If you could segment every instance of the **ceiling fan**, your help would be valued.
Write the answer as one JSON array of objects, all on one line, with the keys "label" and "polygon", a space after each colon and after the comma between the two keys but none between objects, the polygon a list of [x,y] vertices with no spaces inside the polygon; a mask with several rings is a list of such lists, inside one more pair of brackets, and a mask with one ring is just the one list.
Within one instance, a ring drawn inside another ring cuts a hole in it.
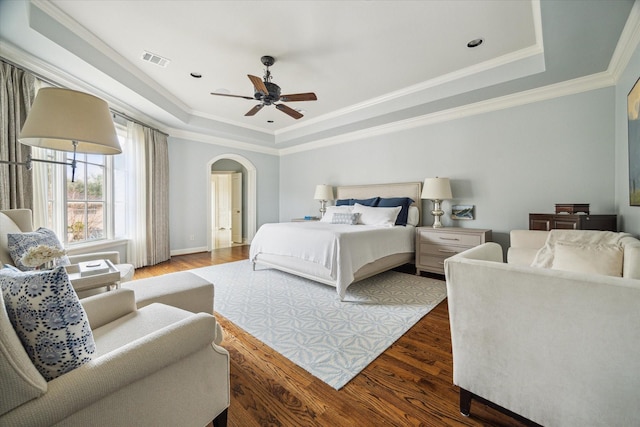
[{"label": "ceiling fan", "polygon": [[293,94],[281,95],[281,88],[276,84],[271,82],[271,74],[268,68],[275,63],[275,59],[271,56],[262,56],[261,61],[266,68],[263,82],[258,76],[248,75],[254,87],[254,97],[219,93],[211,92],[212,95],[242,98],[250,100],[259,100],[261,103],[255,106],[244,115],[247,116],[253,116],[265,106],[274,105],[279,110],[296,119],[303,117],[303,114],[296,110],[291,108],[284,104],[276,104],[276,102],[314,101],[318,99],[313,92]]}]

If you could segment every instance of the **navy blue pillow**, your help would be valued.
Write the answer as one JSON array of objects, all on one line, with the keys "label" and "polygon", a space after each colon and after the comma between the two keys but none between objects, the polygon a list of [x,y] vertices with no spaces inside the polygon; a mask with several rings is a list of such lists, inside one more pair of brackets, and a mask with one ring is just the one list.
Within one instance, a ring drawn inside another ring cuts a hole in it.
[{"label": "navy blue pillow", "polygon": [[375,207],[377,206],[377,203],[380,198],[378,197],[373,197],[375,198],[365,199],[338,199],[336,202],[336,206],[340,206],[347,205],[352,206],[356,204],[354,203],[357,203],[364,206]]},{"label": "navy blue pillow", "polygon": [[397,198],[380,198],[378,202],[377,207],[394,207],[401,206],[401,210],[396,219],[395,225],[407,226],[408,214],[409,208],[414,201],[410,198],[406,197],[399,197]]}]

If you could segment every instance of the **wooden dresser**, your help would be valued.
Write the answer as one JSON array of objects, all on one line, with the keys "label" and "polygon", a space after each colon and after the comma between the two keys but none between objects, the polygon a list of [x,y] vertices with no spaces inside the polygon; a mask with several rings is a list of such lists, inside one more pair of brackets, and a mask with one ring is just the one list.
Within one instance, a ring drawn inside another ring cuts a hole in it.
[{"label": "wooden dresser", "polygon": [[617,231],[617,215],[601,215],[579,214],[553,214],[529,213],[529,230],[537,230],[548,231],[552,229],[596,230],[613,231]]},{"label": "wooden dresser", "polygon": [[492,230],[449,227],[438,228],[428,227],[416,227],[416,274],[419,275],[423,271],[439,274],[444,274],[444,260],[449,257],[486,242],[491,241]]}]

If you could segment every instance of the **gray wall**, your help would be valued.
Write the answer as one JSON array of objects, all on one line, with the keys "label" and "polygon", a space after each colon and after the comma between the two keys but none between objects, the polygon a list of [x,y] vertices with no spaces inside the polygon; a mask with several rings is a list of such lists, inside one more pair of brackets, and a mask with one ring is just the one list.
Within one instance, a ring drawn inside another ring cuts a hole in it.
[{"label": "gray wall", "polygon": [[[207,241],[207,183],[211,174],[207,164],[215,158],[224,154],[234,154],[242,156],[248,160],[256,167],[257,192],[257,203],[256,212],[258,224],[278,221],[278,209],[279,191],[278,186],[279,160],[277,156],[241,150],[205,143],[170,137],[168,141],[169,149],[170,184],[170,235],[172,251],[184,251],[189,249],[206,247]],[[189,240],[190,235],[196,236],[194,241]]]},{"label": "gray wall", "polygon": [[[282,156],[280,164],[280,220],[284,221],[317,212],[319,205],[313,198],[315,184],[325,183],[334,185],[412,181],[421,181],[428,177],[450,177],[454,200],[443,202],[443,208],[447,213],[443,220],[444,225],[477,228],[491,228],[494,232],[494,240],[507,247],[509,230],[528,228],[528,213],[533,212],[553,212],[556,203],[590,203],[592,213],[615,213],[614,103],[615,89],[611,87],[393,133],[311,151]],[[451,203],[476,205],[476,219],[472,221],[452,221],[449,216]],[[422,224],[432,225],[431,201],[423,201],[426,214]]]}]

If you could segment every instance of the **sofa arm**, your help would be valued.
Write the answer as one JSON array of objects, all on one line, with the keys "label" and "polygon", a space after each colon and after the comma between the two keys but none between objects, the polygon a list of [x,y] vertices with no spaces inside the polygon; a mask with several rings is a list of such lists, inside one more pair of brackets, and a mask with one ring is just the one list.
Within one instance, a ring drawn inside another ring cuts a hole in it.
[{"label": "sofa arm", "polygon": [[[467,250],[456,255],[454,257],[479,260],[490,261],[502,263],[503,259],[502,247],[498,243],[492,242],[488,242]],[[445,262],[446,265],[446,259]]]},{"label": "sofa arm", "polygon": [[87,314],[91,329],[96,329],[119,318],[136,310],[135,294],[133,290],[125,289],[119,289],[112,291],[81,299],[80,301],[84,309]]},{"label": "sofa arm", "polygon": [[[224,358],[225,364],[228,360],[226,351],[212,344],[215,337],[215,317],[204,313],[198,313],[123,346],[49,382],[47,393],[41,397],[28,402],[12,411],[0,420],[0,424],[23,426],[49,426],[58,422],[116,392],[121,391],[134,383],[159,372],[165,368],[197,352],[208,350],[216,357]],[[130,396],[133,399],[140,396]]]},{"label": "sofa arm", "polygon": [[114,264],[120,264],[120,253],[117,251],[107,251],[103,252],[99,252],[83,254],[73,255],[69,255],[68,257],[72,265],[73,264],[77,264],[81,262],[93,261],[99,259],[106,259],[110,260]]}]

